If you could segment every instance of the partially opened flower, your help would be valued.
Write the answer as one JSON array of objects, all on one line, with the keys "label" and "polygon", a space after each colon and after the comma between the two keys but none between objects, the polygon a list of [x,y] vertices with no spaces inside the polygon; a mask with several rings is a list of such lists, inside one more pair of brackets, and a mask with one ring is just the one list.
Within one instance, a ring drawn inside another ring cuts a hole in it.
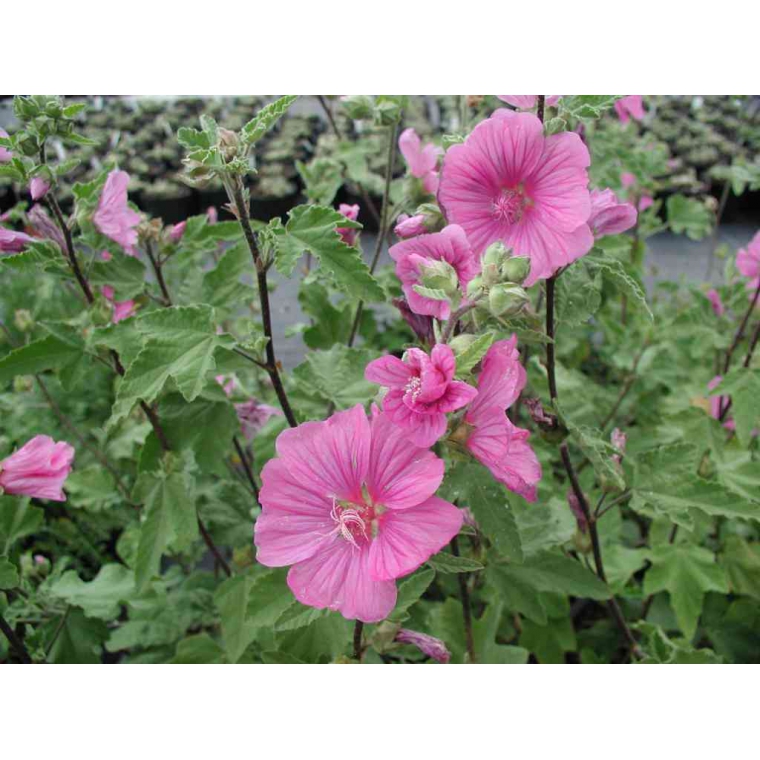
[{"label": "partially opened flower", "polygon": [[282,432],[276,442],[277,456],[263,467],[260,500],[263,509],[254,527],[258,561],[267,566],[291,566],[287,581],[296,598],[305,605],[339,611],[344,617],[370,623],[385,619],[396,604],[395,579],[409,574],[446,545],[461,527],[462,513],[455,506],[433,495],[442,481],[445,463],[429,451],[414,446],[386,416],[374,410],[371,422],[360,405],[319,422],[309,422]]},{"label": "partially opened flower", "polygon": [[40,238],[52,240],[58,245],[62,252],[65,250],[65,239],[59,227],[40,204],[35,204],[29,212],[28,217],[33,233]]},{"label": "partially opened flower", "polygon": [[746,286],[750,293],[750,297],[753,297],[755,292],[760,285],[760,232],[757,232],[745,249],[744,247],[737,252],[736,262],[737,268],[741,274],[749,279]]},{"label": "partially opened flower", "polygon": [[435,340],[433,324],[432,318],[427,315],[420,315],[411,310],[406,299],[402,297],[393,299],[392,303],[399,311],[401,316],[413,331],[420,342],[424,344],[433,344]]},{"label": "partially opened flower", "polygon": [[389,389],[383,400],[383,409],[393,423],[401,427],[409,439],[417,446],[429,447],[445,434],[447,426],[447,414],[465,406],[477,396],[477,391],[466,383],[454,380],[456,361],[452,348],[445,344],[436,344],[429,355],[420,349],[412,348],[405,353],[403,360],[393,356],[382,357],[369,363],[365,371],[365,378]]},{"label": "partially opened flower", "polygon": [[725,312],[725,307],[718,292],[714,288],[707,291],[706,296],[710,302],[716,316],[721,317]]},{"label": "partially opened flower", "polygon": [[70,472],[75,453],[74,448],[65,442],[56,442],[46,435],[37,435],[17,451],[0,462],[0,494],[19,495],[54,501],[65,501],[66,497],[62,489],[64,483]]},{"label": "partially opened flower", "polygon": [[450,300],[438,300],[421,295],[414,286],[428,286],[432,283],[439,285],[448,278],[453,286],[465,294],[468,284],[480,271],[479,261],[471,249],[463,229],[457,225],[449,225],[442,232],[415,237],[396,244],[389,249],[390,256],[396,263],[396,271],[411,309],[417,314],[433,316],[439,319],[448,319],[451,312]]},{"label": "partially opened flower", "polygon": [[[4,163],[9,162],[12,158],[12,152],[7,148],[0,146],[0,163]],[[0,128],[0,137],[7,138],[10,136],[4,129]]]},{"label": "partially opened flower", "polygon": [[129,181],[129,176],[125,171],[113,170],[108,176],[100,197],[97,209],[93,217],[93,221],[96,227],[101,233],[121,246],[128,255],[136,255],[135,247],[138,237],[136,228],[141,219],[139,214],[132,210],[127,204],[127,188]]},{"label": "partially opened flower", "polygon": [[526,382],[526,375],[516,347],[516,335],[510,339],[498,341],[491,346],[482,361],[482,367],[478,377],[478,394],[467,409],[461,426],[452,433],[449,440],[465,449],[489,469],[495,478],[511,490],[530,501],[535,501],[537,494],[537,485],[543,473],[535,453],[528,443],[530,432],[514,426],[505,413],[519,396]]},{"label": "partially opened flower", "polygon": [[183,236],[187,225],[186,221],[182,222],[172,226],[169,232],[169,239],[173,242],[179,242]]},{"label": "partially opened flower", "polygon": [[282,410],[261,402],[254,398],[249,399],[251,400],[241,403],[235,404],[235,408],[241,427],[245,439],[250,442],[272,416],[282,416]]},{"label": "partially opened flower", "polygon": [[[521,110],[529,110],[535,108],[538,100],[539,95],[496,95],[498,99]],[[549,95],[545,97],[545,106],[553,107],[557,104],[561,96],[557,95]]]},{"label": "partially opened flower", "polygon": [[34,242],[35,239],[24,233],[16,231],[0,226],[0,253],[17,253],[23,251],[27,244]]},{"label": "partially opened flower", "polygon": [[416,647],[425,655],[433,659],[442,664],[446,664],[450,661],[451,654],[443,641],[430,635],[407,629],[400,629],[396,635],[395,641],[400,643],[412,645]]},{"label": "partially opened flower", "polygon": [[438,159],[443,152],[442,148],[429,143],[423,146],[419,137],[413,128],[406,128],[399,137],[399,148],[409,168],[410,173],[423,181],[423,187],[427,193],[434,194],[438,187],[438,177],[436,171]]},{"label": "partially opened flower", "polygon": [[50,183],[39,177],[34,177],[30,183],[30,194],[33,201],[39,200],[46,195],[50,188]]},{"label": "partially opened flower", "polygon": [[[358,229],[343,227],[337,227],[336,230],[340,235],[342,240],[348,245],[353,246],[356,242],[359,231]],[[339,206],[339,213],[351,221],[357,221],[360,210],[360,206],[357,204],[351,205],[343,203]]]},{"label": "partially opened flower", "polygon": [[636,224],[637,216],[637,211],[631,204],[620,201],[611,189],[593,190],[591,194],[591,214],[587,222],[596,238],[619,234],[631,228]]},{"label": "partially opened flower", "polygon": [[615,102],[614,106],[621,123],[627,123],[631,117],[638,121],[643,120],[645,113],[643,106],[643,100],[641,95],[629,95]]},{"label": "partially opened flower", "polygon": [[438,201],[449,223],[461,225],[474,251],[479,255],[493,242],[500,241],[517,256],[531,258],[531,269],[526,285],[551,276],[558,268],[566,265],[588,252],[593,244],[593,236],[587,222],[591,209],[586,167],[590,164],[589,152],[577,133],[566,132],[544,137],[542,123],[533,115],[500,108],[489,118],[477,125],[464,143],[452,146],[444,159],[438,196]]},{"label": "partially opened flower", "polygon": [[425,217],[421,213],[411,217],[405,214],[401,214],[398,218],[394,231],[397,237],[402,239],[406,239],[428,233],[425,223]]}]

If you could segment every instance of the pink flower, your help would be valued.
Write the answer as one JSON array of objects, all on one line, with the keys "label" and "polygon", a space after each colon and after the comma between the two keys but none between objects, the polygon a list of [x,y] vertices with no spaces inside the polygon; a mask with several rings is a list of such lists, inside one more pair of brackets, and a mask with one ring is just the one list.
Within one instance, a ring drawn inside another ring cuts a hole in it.
[{"label": "pink flower", "polygon": [[447,414],[465,406],[477,396],[477,391],[466,383],[454,380],[456,361],[452,348],[445,344],[436,344],[429,356],[420,349],[412,348],[405,353],[403,360],[389,355],[370,362],[365,369],[365,378],[389,389],[383,400],[383,410],[392,422],[402,428],[409,439],[417,446],[430,447],[447,431]]},{"label": "pink flower", "polygon": [[620,176],[621,183],[624,189],[631,188],[637,184],[637,179],[635,175],[629,172],[623,172]]},{"label": "pink flower", "polygon": [[[710,408],[710,413],[713,418],[720,420],[721,412],[729,402],[729,396],[722,395],[718,396],[709,396]],[[722,382],[723,378],[721,375],[717,375],[709,382],[707,388],[711,391],[717,387]],[[735,430],[735,422],[730,417],[723,422],[723,427],[729,430]]]},{"label": "pink flower", "polygon": [[424,344],[433,344],[435,341],[432,317],[425,315],[419,315],[411,310],[407,301],[403,298],[397,298],[392,300],[393,305],[398,309],[402,317],[412,330],[420,342]]},{"label": "pink flower", "polygon": [[615,102],[614,106],[619,118],[622,123],[627,123],[631,117],[638,121],[643,120],[645,113],[641,95],[629,95]]},{"label": "pink flower", "polygon": [[[112,323],[116,324],[123,320],[133,316],[137,310],[136,303],[134,300],[118,301],[114,301],[115,292],[113,287],[109,285],[105,285],[101,287],[101,291],[106,300],[111,302],[113,310],[112,315]],[[101,259],[105,261],[112,261],[112,255],[109,251],[105,250],[101,252]]]},{"label": "pink flower", "polygon": [[[8,149],[4,147],[0,147],[0,163],[5,163],[10,161],[12,157],[12,152]],[[10,136],[4,129],[0,128],[0,137],[7,138]]]},{"label": "pink flower", "polygon": [[514,335],[511,339],[498,341],[491,346],[482,361],[482,367],[478,379],[478,394],[467,410],[463,419],[464,424],[450,435],[450,441],[461,445],[490,470],[494,477],[508,488],[529,501],[535,501],[537,496],[536,487],[542,476],[541,467],[534,452],[528,443],[530,431],[515,427],[505,414],[506,410],[519,396],[526,382],[526,375],[516,347],[517,339]]},{"label": "pink flower", "polygon": [[215,206],[209,206],[206,212],[207,219],[210,224],[216,224],[218,220],[218,212]]},{"label": "pink flower", "polygon": [[[352,246],[355,244],[359,231],[358,229],[337,227],[337,232],[340,234],[341,238],[347,245]],[[340,204],[338,212],[351,221],[357,221],[360,209],[358,204],[351,205],[345,204]]]},{"label": "pink flower", "polygon": [[653,205],[654,201],[652,197],[647,195],[642,195],[638,202],[638,211],[642,212]]},{"label": "pink flower", "polygon": [[224,374],[215,376],[215,380],[223,389],[225,393],[228,397],[232,395],[236,388],[237,384],[234,378],[231,378],[227,381]]},{"label": "pink flower", "polygon": [[24,233],[16,231],[0,226],[0,253],[17,253],[22,251],[29,243],[34,242],[35,239]]},{"label": "pink flower", "polygon": [[32,230],[36,236],[54,241],[59,247],[61,251],[65,250],[65,240],[61,231],[57,224],[53,221],[41,205],[37,204],[32,207],[28,214],[29,221],[31,224]]},{"label": "pink flower", "polygon": [[401,214],[398,218],[394,231],[397,237],[405,239],[428,233],[428,231],[425,225],[425,216],[420,214],[410,217],[405,214]]},{"label": "pink flower", "polygon": [[424,654],[442,664],[447,664],[452,656],[443,641],[427,634],[422,633],[407,629],[400,629],[396,635],[395,641],[400,643],[412,645],[416,647]]},{"label": "pink flower", "polygon": [[50,188],[50,184],[40,177],[33,177],[30,183],[30,194],[33,201],[39,200],[46,195]]},{"label": "pink flower", "polygon": [[631,204],[620,201],[611,189],[593,190],[591,194],[591,213],[588,222],[596,238],[619,234],[631,228],[636,224],[637,216],[637,211]]},{"label": "pink flower", "polygon": [[707,290],[706,296],[710,302],[716,316],[721,317],[725,312],[725,307],[718,292],[714,289]]},{"label": "pink flower", "polygon": [[464,229],[453,223],[440,232],[408,239],[396,244],[389,249],[390,256],[396,263],[396,273],[400,280],[410,308],[417,314],[433,316],[439,319],[448,319],[451,313],[450,302],[432,299],[422,296],[414,290],[414,285],[421,285],[425,271],[438,262],[444,262],[452,268],[461,289],[465,294],[468,283],[480,272],[480,265],[469,244]]},{"label": "pink flower", "polygon": [[135,228],[140,222],[140,216],[127,205],[127,188],[129,181],[129,175],[123,171],[113,170],[108,176],[99,201],[98,207],[93,217],[93,222],[100,232],[124,248],[125,252],[129,255],[136,255],[137,232]]},{"label": "pink flower", "polygon": [[565,132],[544,138],[542,123],[534,115],[501,109],[475,127],[463,144],[454,145],[446,152],[437,199],[448,221],[462,226],[474,251],[479,255],[493,242],[499,240],[512,249],[513,255],[531,258],[531,270],[525,286],[552,275],[560,267],[568,264],[588,252],[593,244],[593,236],[587,222],[591,208],[586,168],[590,162],[588,151],[577,133]]},{"label": "pink flower", "polygon": [[49,436],[37,435],[16,452],[0,462],[0,494],[21,495],[54,501],[65,501],[66,497],[61,488],[70,472],[75,453],[74,448],[65,442],[54,442]]},{"label": "pink flower", "polygon": [[372,623],[384,619],[396,604],[395,579],[409,574],[448,543],[461,527],[462,513],[451,504],[433,495],[443,480],[444,463],[431,452],[411,445],[400,429],[374,408],[371,422],[360,405],[320,422],[309,422],[282,432],[276,442],[277,456],[263,467],[260,500],[263,509],[254,527],[258,561],[267,566],[291,566],[287,583],[297,599],[305,605],[339,611],[346,618]]},{"label": "pink flower", "polygon": [[408,166],[412,176],[422,179],[424,191],[433,195],[438,189],[438,177],[436,171],[438,157],[444,152],[441,148],[429,142],[423,147],[419,137],[413,128],[406,128],[399,137],[399,148]]},{"label": "pink flower", "polygon": [[171,227],[169,234],[170,241],[175,243],[180,241],[185,231],[187,224],[186,220]]},{"label": "pink flower", "polygon": [[248,441],[252,441],[255,436],[271,417],[277,415],[282,416],[281,410],[266,404],[259,402],[257,399],[253,398],[246,402],[235,404],[235,408],[239,419],[244,437]]},{"label": "pink flower", "polygon": [[736,259],[736,264],[737,268],[742,275],[750,279],[746,286],[750,292],[750,296],[753,297],[755,292],[760,285],[760,232],[757,232],[746,248],[739,249]]},{"label": "pink flower", "polygon": [[[521,110],[528,110],[532,109],[536,106],[538,99],[538,95],[497,95],[496,97],[500,100],[507,103],[512,106]],[[545,106],[555,106],[559,100],[561,96],[557,95],[545,96]]]}]

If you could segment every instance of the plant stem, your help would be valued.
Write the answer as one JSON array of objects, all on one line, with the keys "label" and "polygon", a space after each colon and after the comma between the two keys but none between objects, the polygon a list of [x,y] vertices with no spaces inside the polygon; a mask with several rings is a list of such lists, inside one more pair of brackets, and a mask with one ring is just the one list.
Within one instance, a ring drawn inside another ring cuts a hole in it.
[{"label": "plant stem", "polygon": [[72,608],[70,604],[69,604],[61,618],[45,651],[46,660],[49,657],[52,650],[67,621]]},{"label": "plant stem", "polygon": [[730,194],[731,186],[730,181],[726,180],[723,187],[716,215],[715,224],[711,238],[711,249],[708,260],[708,265],[706,273],[706,279],[710,278],[714,262],[718,241],[719,230],[723,214]]},{"label": "plant stem", "polygon": [[211,552],[228,577],[232,576],[232,571],[230,567],[219,550],[214,543],[203,522],[198,515],[197,520],[198,526],[202,537],[207,547]]},{"label": "plant stem", "polygon": [[[470,663],[477,663],[475,650],[472,623],[471,604],[465,574],[457,573],[460,592],[460,597],[462,605],[466,647]],[[450,543],[452,554],[458,557],[460,554],[457,537],[455,535]]]},{"label": "plant stem", "polygon": [[555,275],[546,280],[546,330],[547,336],[550,340],[546,345],[547,373],[550,396],[553,403],[557,397],[557,393],[555,371],[555,348],[554,339],[555,335],[554,322],[554,309]]},{"label": "plant stem", "polygon": [[24,644],[0,613],[0,629],[7,639],[12,647],[16,652],[20,660],[25,664],[32,664],[32,660]]},{"label": "plant stem", "polygon": [[240,443],[238,438],[234,435],[233,441],[234,446],[243,465],[248,481],[250,484],[257,502],[259,500],[259,489],[246,454],[244,449]]},{"label": "plant stem", "polygon": [[146,241],[146,252],[154,272],[161,291],[167,306],[172,306],[173,303],[164,278],[162,266],[154,255],[153,249],[151,241]]},{"label": "plant stem", "polygon": [[637,378],[636,372],[640,361],[646,348],[648,347],[648,341],[645,341],[637,355],[632,366],[631,373],[625,381],[613,406],[600,424],[600,430],[604,431],[605,427],[614,419],[621,405]]},{"label": "plant stem", "polygon": [[356,620],[353,635],[353,658],[359,662],[361,662],[362,656],[362,637],[364,624],[361,620]]},{"label": "plant stem", "polygon": [[537,103],[537,110],[536,114],[539,120],[543,123],[544,119],[545,105],[545,95],[539,95]]},{"label": "plant stem", "polygon": [[262,258],[251,226],[248,207],[243,194],[242,183],[238,178],[234,178],[231,189],[232,196],[230,199],[235,205],[239,222],[243,230],[253,261],[256,271],[264,332],[267,339],[266,349],[267,361],[267,370],[283,412],[290,426],[296,428],[298,424],[288,399],[278,370],[273,337],[266,268],[265,264]]},{"label": "plant stem", "polygon": [[[382,203],[381,218],[373,258],[370,265],[370,273],[374,273],[381,254],[383,244],[388,231],[388,221],[390,202],[390,189],[396,153],[396,139],[397,127],[395,124],[389,128],[389,139],[384,191]],[[357,334],[363,308],[363,301],[359,301],[349,337],[347,343],[348,347],[352,346]]]},{"label": "plant stem", "polygon": [[475,300],[468,302],[455,311],[450,317],[446,324],[444,331],[441,337],[441,343],[448,343],[452,336],[455,328],[460,319],[477,305]]}]

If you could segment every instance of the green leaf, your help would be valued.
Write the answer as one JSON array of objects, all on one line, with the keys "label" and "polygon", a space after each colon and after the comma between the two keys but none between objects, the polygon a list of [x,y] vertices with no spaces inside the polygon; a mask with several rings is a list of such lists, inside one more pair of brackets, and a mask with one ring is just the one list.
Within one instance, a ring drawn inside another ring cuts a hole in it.
[{"label": "green leaf", "polygon": [[680,194],[670,196],[667,200],[666,204],[668,224],[676,234],[685,233],[691,240],[700,240],[707,236],[713,226],[713,215],[702,201],[692,198],[688,198]]},{"label": "green leaf", "polygon": [[0,590],[4,590],[16,588],[19,584],[19,576],[16,568],[14,564],[4,557],[0,557]]},{"label": "green leaf", "polygon": [[101,619],[107,621],[112,620],[119,615],[121,603],[130,601],[135,593],[135,580],[133,572],[125,566],[118,564],[108,564],[102,566],[94,579],[89,582],[82,581],[74,570],[68,570],[49,587],[50,594],[82,609],[87,617]]},{"label": "green leaf", "polygon": [[612,280],[619,290],[628,296],[632,304],[638,304],[647,315],[650,321],[654,321],[654,316],[647,302],[645,293],[641,285],[628,274],[622,262],[611,257],[594,255],[585,258],[592,270],[600,270],[607,279]]},{"label": "green leaf", "polygon": [[38,507],[31,506],[30,500],[22,498],[5,497],[0,497],[0,555],[7,555],[17,541],[36,532],[44,521],[44,510]]},{"label": "green leaf", "polygon": [[446,292],[440,289],[425,287],[421,285],[414,285],[413,290],[419,295],[432,300],[444,301],[448,301],[449,297]]},{"label": "green leaf", "polygon": [[580,425],[575,425],[563,416],[564,421],[574,441],[581,449],[591,463],[596,474],[605,485],[612,486],[619,491],[623,491],[626,485],[620,466],[611,458],[618,452],[611,444],[602,438],[602,432],[598,429]]},{"label": "green leaf", "polygon": [[408,617],[407,612],[422,596],[429,587],[435,577],[435,570],[431,568],[423,568],[400,582],[398,589],[398,593],[396,605],[389,617],[390,620],[401,621]]},{"label": "green leaf", "polygon": [[329,293],[325,287],[315,279],[307,278],[302,284],[298,296],[301,307],[305,314],[312,318],[313,325],[304,331],[304,340],[310,348],[319,348],[328,349],[336,343],[346,343],[351,330],[354,309],[350,303],[344,302],[339,309],[332,304]]},{"label": "green leaf", "polygon": [[720,556],[720,561],[726,571],[731,593],[747,595],[760,600],[760,551],[757,543],[749,543],[738,536],[728,536],[725,541]]},{"label": "green leaf", "polygon": [[643,588],[644,594],[651,595],[664,591],[669,592],[671,605],[676,615],[679,627],[689,641],[693,638],[702,609],[705,595],[709,590],[727,594],[728,586],[725,570],[717,564],[714,554],[705,548],[689,544],[668,544],[654,547],[651,556],[652,565],[645,575]]},{"label": "green leaf", "polygon": [[135,578],[138,591],[144,590],[153,577],[158,574],[161,557],[170,543],[179,551],[186,549],[198,537],[197,516],[193,492],[194,482],[187,469],[175,469],[180,464],[174,456],[169,462],[169,467],[157,472],[143,472],[138,478],[134,491],[134,498],[144,504],[145,517],[141,527],[135,569]]},{"label": "green leaf", "polygon": [[89,269],[88,278],[92,285],[101,286],[107,285],[113,287],[115,294],[115,300],[120,301],[128,300],[142,293],[145,286],[145,265],[135,257],[116,252],[112,254],[112,259],[108,261],[96,260]]},{"label": "green leaf", "polygon": [[495,334],[491,332],[487,332],[479,336],[462,351],[456,355],[456,378],[466,380],[469,374],[483,357],[490,347],[495,338]]},{"label": "green leaf", "polygon": [[18,375],[32,375],[64,367],[79,359],[83,351],[52,336],[48,336],[11,351],[0,360],[0,384],[4,384]]},{"label": "green leaf", "polygon": [[563,96],[560,102],[560,110],[575,118],[599,118],[603,112],[612,107],[616,101],[622,97],[618,95],[574,95],[572,96]]},{"label": "green leaf", "polygon": [[296,168],[304,182],[306,195],[310,203],[325,206],[331,206],[338,191],[343,184],[343,172],[341,164],[332,158],[317,157],[307,164],[296,160]]},{"label": "green leaf", "polygon": [[552,619],[547,624],[541,625],[529,619],[523,621],[519,641],[520,645],[535,654],[537,660],[543,664],[565,664],[565,652],[577,651],[577,644],[572,622],[568,616],[560,619]]},{"label": "green leaf", "polygon": [[202,298],[203,302],[215,307],[221,316],[230,315],[239,309],[241,305],[254,297],[255,291],[251,284],[240,279],[245,275],[249,275],[252,270],[252,263],[250,253],[245,243],[239,243],[227,249],[215,268],[206,273],[203,278],[202,287]]},{"label": "green leaf", "polygon": [[[101,662],[101,652],[103,643],[108,635],[108,628],[103,621],[86,617],[80,610],[72,610],[66,617],[47,657],[48,662],[58,664],[97,664]],[[50,630],[50,636],[53,636],[59,621],[53,620]]]},{"label": "green leaf", "polygon": [[760,427],[760,371],[750,368],[740,367],[730,371],[722,381],[711,391],[709,395],[728,395],[731,399],[731,409],[730,416],[735,420],[737,437],[743,446],[747,447],[752,439],[752,432]]},{"label": "green leaf", "polygon": [[286,112],[292,104],[296,101],[298,96],[284,96],[270,103],[258,112],[255,117],[246,124],[241,131],[241,136],[246,144],[251,145],[255,144],[265,133],[271,129],[274,125]]},{"label": "green leaf", "polygon": [[206,633],[202,633],[185,638],[178,643],[175,655],[170,664],[223,664],[228,662],[223,649],[213,638]]},{"label": "green leaf", "polygon": [[258,628],[273,628],[285,611],[293,605],[293,595],[288,586],[286,580],[287,570],[277,569],[258,575],[255,579],[250,593],[246,611],[246,624]]},{"label": "green leaf", "polygon": [[470,558],[461,556],[456,556],[447,552],[440,552],[428,558],[428,563],[436,570],[443,573],[461,573],[476,572],[481,570],[485,567],[479,562]]},{"label": "green leaf", "polygon": [[371,302],[384,300],[384,292],[371,273],[359,250],[343,242],[336,227],[360,229],[361,225],[348,219],[334,209],[320,206],[302,206],[290,210],[287,225],[273,229],[275,249],[275,266],[285,276],[290,276],[303,253],[308,252],[320,261],[321,267],[332,276],[338,288],[356,298]]},{"label": "green leaf", "polygon": [[556,302],[558,319],[564,324],[576,326],[587,322],[598,310],[601,304],[601,274],[597,272],[593,273],[588,265],[581,259],[568,268],[556,281]]}]

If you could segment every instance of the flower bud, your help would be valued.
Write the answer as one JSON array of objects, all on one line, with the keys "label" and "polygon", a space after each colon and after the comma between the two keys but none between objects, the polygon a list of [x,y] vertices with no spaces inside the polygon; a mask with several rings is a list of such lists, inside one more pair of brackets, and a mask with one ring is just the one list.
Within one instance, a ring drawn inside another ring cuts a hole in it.
[{"label": "flower bud", "polygon": [[501,268],[501,272],[505,280],[520,285],[526,280],[530,272],[530,259],[526,257],[510,257],[504,261]]},{"label": "flower bud", "polygon": [[224,128],[219,128],[218,132],[219,136],[219,143],[223,156],[226,161],[230,161],[236,157],[238,149],[238,137],[235,132]]},{"label": "flower bud", "polygon": [[498,268],[509,256],[509,251],[501,241],[496,241],[488,246],[483,256],[483,260],[482,261],[484,266],[492,264]]},{"label": "flower bud", "polygon": [[50,184],[41,177],[35,177],[31,180],[29,189],[32,200],[35,201],[39,200],[46,195],[50,188]]},{"label": "flower bud", "polygon": [[467,289],[467,296],[469,299],[473,299],[479,296],[484,287],[483,277],[477,276],[469,282]]},{"label": "flower bud", "polygon": [[431,260],[424,264],[420,265],[420,281],[422,286],[426,288],[436,289],[444,291],[448,295],[452,295],[458,291],[459,283],[457,272],[448,262],[440,260]]},{"label": "flower bud", "polygon": [[30,311],[26,309],[19,309],[15,311],[14,318],[14,324],[19,331],[24,332],[30,332],[33,328],[35,323]]},{"label": "flower bud", "polygon": [[494,316],[512,316],[517,314],[522,311],[529,301],[528,295],[522,287],[514,284],[497,284],[489,291],[489,309]]},{"label": "flower bud", "polygon": [[373,117],[373,100],[370,96],[364,95],[353,95],[351,96],[345,96],[340,99],[342,104],[350,118],[356,120],[367,119]]},{"label": "flower bud", "polygon": [[449,662],[451,655],[444,642],[441,640],[429,635],[407,629],[400,629],[395,638],[396,642],[412,645],[416,647],[425,655],[433,659],[442,664],[446,664]]},{"label": "flower bud", "polygon": [[424,234],[428,232],[424,222],[424,216],[420,214],[410,217],[406,213],[399,216],[396,226],[394,229],[396,236],[402,239],[406,239]]}]

